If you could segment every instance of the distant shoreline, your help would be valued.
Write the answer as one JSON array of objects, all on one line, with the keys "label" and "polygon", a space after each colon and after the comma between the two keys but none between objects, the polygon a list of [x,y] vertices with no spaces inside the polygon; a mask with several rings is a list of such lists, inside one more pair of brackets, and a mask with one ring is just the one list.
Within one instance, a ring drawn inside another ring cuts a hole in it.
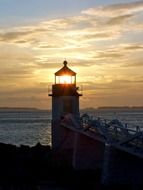
[{"label": "distant shoreline", "polygon": [[[92,107],[82,108],[79,110],[83,111],[87,111],[102,110],[143,110],[143,106],[101,106],[103,107],[98,107],[96,108]],[[0,111],[52,111],[49,109],[45,109],[35,108],[19,107],[0,107]]]},{"label": "distant shoreline", "polygon": [[37,108],[33,108],[19,107],[0,107],[0,111],[51,111],[47,109],[46,110],[44,109]]},{"label": "distant shoreline", "polygon": [[143,110],[143,106],[131,106],[133,107],[125,106],[118,106],[120,107],[116,106],[103,106],[105,107],[100,107],[94,108],[90,107],[92,108],[85,108],[80,110],[82,111],[89,112],[87,111],[91,112],[101,110]]},{"label": "distant shoreline", "polygon": [[128,106],[120,106],[122,107],[118,106],[120,107],[116,106],[118,107],[115,106],[111,107],[113,106],[109,107],[111,106],[107,107],[99,107],[96,109],[143,109],[143,106],[130,106],[132,107]]}]

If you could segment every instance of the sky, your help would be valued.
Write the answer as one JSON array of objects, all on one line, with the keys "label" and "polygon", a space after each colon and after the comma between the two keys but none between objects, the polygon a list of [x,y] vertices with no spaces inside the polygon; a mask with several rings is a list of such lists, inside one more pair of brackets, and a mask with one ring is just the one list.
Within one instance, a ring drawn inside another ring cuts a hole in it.
[{"label": "sky", "polygon": [[83,95],[80,99],[80,104],[81,108],[89,107],[112,106],[143,106],[143,1],[127,0],[35,0],[0,0],[0,107],[33,107],[43,109],[51,109],[51,98],[48,94],[54,81],[54,73],[61,68],[65,59],[68,61],[68,66],[77,73],[77,84],[82,90]]}]

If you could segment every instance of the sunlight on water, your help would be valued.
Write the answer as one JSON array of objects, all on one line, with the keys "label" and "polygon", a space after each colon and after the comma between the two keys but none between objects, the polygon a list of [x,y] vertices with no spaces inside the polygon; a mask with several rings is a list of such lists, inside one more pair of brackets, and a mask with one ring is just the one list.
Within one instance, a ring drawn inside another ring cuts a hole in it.
[{"label": "sunlight on water", "polygon": [[[50,145],[51,143],[51,112],[45,111],[41,111],[37,110],[39,111],[0,111],[0,142],[14,144],[18,146],[22,145],[20,144],[33,146],[35,145],[39,142],[44,145]],[[137,125],[143,128],[143,110],[111,110],[95,110],[94,112],[90,112],[90,115],[97,118],[98,117],[108,120],[117,119],[124,123],[127,123],[129,127],[133,128],[137,126]]]},{"label": "sunlight on water", "polygon": [[0,112],[0,142],[13,144],[17,145],[21,145],[21,144],[33,146],[39,142],[44,145],[50,145],[51,143],[51,113],[47,111],[35,111],[31,112],[27,111],[22,112],[24,111],[17,112],[15,111],[11,112],[6,111],[4,112]]}]

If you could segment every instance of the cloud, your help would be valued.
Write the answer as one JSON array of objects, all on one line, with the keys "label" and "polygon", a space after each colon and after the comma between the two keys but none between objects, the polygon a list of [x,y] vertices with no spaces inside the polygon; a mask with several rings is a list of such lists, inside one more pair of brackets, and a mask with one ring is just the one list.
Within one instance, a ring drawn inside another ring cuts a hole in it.
[{"label": "cloud", "polygon": [[[30,31],[19,31],[21,32],[15,31],[17,32],[13,32],[1,33],[0,36],[0,41],[8,42],[12,41],[16,39],[16,40],[24,38],[30,34]],[[24,40],[23,42],[25,42]]]},{"label": "cloud", "polygon": [[136,43],[134,44],[129,44],[125,45],[124,49],[127,50],[133,51],[136,50],[141,50],[142,52],[143,48],[143,44],[139,44],[138,42],[138,44]]},{"label": "cloud", "polygon": [[84,82],[82,83],[83,93],[90,95],[100,95],[111,96],[114,94],[118,95],[122,95],[122,93],[126,93],[131,92],[134,94],[135,94],[135,88],[138,92],[139,90],[139,89],[143,87],[143,81],[141,77],[140,78],[136,78],[128,80],[124,79],[119,79],[121,80],[114,79],[110,82],[101,81],[103,82],[99,84],[97,81],[91,82]]},{"label": "cloud", "polygon": [[87,34],[82,34],[75,39],[82,41],[83,42],[90,42],[104,40],[108,40],[112,39],[117,38],[118,34],[117,32],[111,32],[108,31],[104,32],[90,32],[92,33],[88,32],[90,33],[87,32]]},{"label": "cloud", "polygon": [[0,100],[1,103],[0,106],[4,106],[11,107],[9,106],[16,107],[32,107],[43,108],[48,109],[46,108],[51,107],[51,101],[48,100],[50,99],[48,96],[48,83],[38,83],[32,84],[29,86],[25,84],[25,86],[22,84],[18,86],[18,82],[17,85],[7,85],[7,89],[5,86],[1,87]]},{"label": "cloud", "polygon": [[[90,18],[90,22],[93,23],[93,26],[96,27],[97,31],[111,32],[114,34],[117,33],[116,38],[120,37],[121,36],[125,34],[122,32],[127,32],[133,30],[137,32],[138,31],[142,31],[142,21],[141,23],[142,18],[140,13],[143,11],[143,2],[141,1],[136,1],[138,2],[133,2],[116,4],[98,7],[92,8],[87,9],[82,11],[82,14]],[[96,20],[96,22],[93,21]],[[128,26],[128,27],[125,26],[129,25]]]},{"label": "cloud", "polygon": [[124,67],[143,67],[143,61],[141,60],[135,60],[133,61],[132,59],[132,61],[124,63],[124,64],[121,65]]},{"label": "cloud", "polygon": [[115,25],[124,24],[127,20],[131,19],[134,15],[133,14],[130,14],[126,15],[116,16],[112,18],[108,21],[107,20],[107,25]]},{"label": "cloud", "polygon": [[36,83],[36,85],[33,84],[31,87],[26,87],[26,84],[23,88],[19,88],[13,87],[9,89],[2,90],[1,93],[1,97],[2,95],[6,96],[5,95],[10,93],[11,96],[20,96],[22,95],[25,96],[23,95],[27,96],[27,95],[29,96],[34,95],[32,96],[37,95],[38,95],[38,96],[44,93],[45,95],[47,91],[47,85],[48,87],[49,83],[45,83],[44,87],[43,85],[40,84],[42,83]]},{"label": "cloud", "polygon": [[98,54],[94,57],[97,58],[104,59],[109,58],[114,59],[112,58],[116,59],[120,58],[124,56],[124,54],[122,54],[119,50],[119,52],[114,50],[110,51],[112,50],[109,50],[105,51],[101,51],[96,53]]},{"label": "cloud", "polygon": [[57,44],[53,45],[43,44],[44,45],[40,44],[38,47],[38,48],[51,49],[56,49],[62,47],[59,45],[55,45]]},{"label": "cloud", "polygon": [[124,65],[127,66],[142,66],[142,53],[141,53],[143,48],[143,44],[141,43],[122,43],[118,45],[119,46],[114,45],[106,49],[96,50],[96,51],[93,55],[93,57],[95,60],[97,64],[102,64],[106,63],[110,64],[111,63],[113,67],[113,64],[118,64],[118,66]]},{"label": "cloud", "polygon": [[98,7],[99,8],[92,8],[85,10],[82,11],[82,14],[84,14],[92,16],[104,17],[106,16],[111,17],[127,14],[131,14],[136,12],[141,11],[143,10],[143,2],[141,1],[137,1],[135,2],[123,3],[110,5]]},{"label": "cloud", "polygon": [[[36,24],[31,24],[23,26],[12,27],[0,30],[0,74],[1,78],[0,85],[4,99],[9,98],[10,91],[13,98],[13,104],[17,97],[19,98],[19,102],[23,100],[19,97],[25,98],[21,104],[32,101],[32,97],[36,97],[35,102],[41,100],[46,101],[45,95],[48,83],[54,81],[54,72],[63,66],[62,63],[65,57],[69,63],[69,66],[78,73],[78,78],[79,82],[85,85],[87,97],[106,97],[103,102],[106,103],[110,100],[112,104],[112,95],[121,96],[130,92],[132,95],[137,87],[138,94],[142,86],[142,75],[141,70],[143,57],[142,52],[143,47],[142,34],[143,27],[141,10],[143,10],[143,2],[141,1],[126,3],[116,4],[88,9],[81,12],[79,15],[65,18],[53,19],[50,20],[44,19]],[[38,82],[43,85],[45,86],[40,86]],[[137,76],[140,78],[135,78]]]},{"label": "cloud", "polygon": [[[122,37],[124,31],[131,30],[131,27],[136,28],[134,22],[128,23],[132,18],[139,11],[143,9],[143,2],[128,3],[111,5],[100,7],[92,8],[81,12],[81,15],[66,18],[62,18],[42,21],[34,25],[22,26],[11,28],[0,32],[0,41],[4,43],[9,43],[16,44],[22,47],[29,47],[36,50],[43,49],[51,51],[59,51],[74,47],[75,48],[79,46],[84,47],[90,45],[94,41],[118,39],[120,37]],[[128,28],[124,27],[124,24],[128,24],[129,24]],[[142,28],[140,23],[140,29]]]}]

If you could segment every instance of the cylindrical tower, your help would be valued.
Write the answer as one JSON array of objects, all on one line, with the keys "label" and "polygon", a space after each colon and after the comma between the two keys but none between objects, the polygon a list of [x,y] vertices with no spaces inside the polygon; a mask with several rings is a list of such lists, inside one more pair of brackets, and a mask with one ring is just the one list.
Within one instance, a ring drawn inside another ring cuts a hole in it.
[{"label": "cylindrical tower", "polygon": [[62,68],[55,73],[55,82],[52,86],[52,94],[49,94],[49,96],[52,96],[52,146],[53,148],[57,148],[61,142],[63,137],[62,130],[59,125],[60,121],[62,116],[68,113],[71,113],[75,119],[78,119],[79,117],[79,96],[81,96],[82,95],[78,93],[78,88],[76,85],[76,73],[70,69],[67,65],[67,61],[65,61],[63,62],[64,66]]}]

